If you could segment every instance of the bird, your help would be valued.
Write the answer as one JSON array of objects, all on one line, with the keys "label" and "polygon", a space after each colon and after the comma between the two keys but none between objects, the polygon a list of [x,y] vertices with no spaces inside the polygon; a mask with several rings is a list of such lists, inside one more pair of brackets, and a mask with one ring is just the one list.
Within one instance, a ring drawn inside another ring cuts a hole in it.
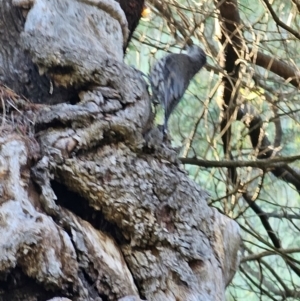
[{"label": "bird", "polygon": [[167,126],[168,120],[172,112],[178,104],[188,87],[191,80],[194,76],[206,63],[206,55],[202,48],[193,44],[194,45],[188,46],[187,53],[172,53],[165,56],[155,63],[152,68],[149,76],[152,92],[152,101],[155,103],[161,103],[165,112],[163,130],[166,135],[167,131]]}]

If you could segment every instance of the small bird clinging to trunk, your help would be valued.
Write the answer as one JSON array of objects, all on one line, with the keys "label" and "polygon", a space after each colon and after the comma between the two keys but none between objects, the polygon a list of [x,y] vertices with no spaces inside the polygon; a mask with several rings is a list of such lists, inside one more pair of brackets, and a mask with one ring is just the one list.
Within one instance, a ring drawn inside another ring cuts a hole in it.
[{"label": "small bird clinging to trunk", "polygon": [[186,54],[169,54],[156,62],[153,67],[150,74],[150,80],[152,89],[153,99],[157,99],[163,106],[165,111],[164,125],[163,128],[165,134],[167,131],[167,125],[170,115],[177,105],[184,94],[191,80],[194,76],[206,63],[206,53],[198,46],[190,45]]}]

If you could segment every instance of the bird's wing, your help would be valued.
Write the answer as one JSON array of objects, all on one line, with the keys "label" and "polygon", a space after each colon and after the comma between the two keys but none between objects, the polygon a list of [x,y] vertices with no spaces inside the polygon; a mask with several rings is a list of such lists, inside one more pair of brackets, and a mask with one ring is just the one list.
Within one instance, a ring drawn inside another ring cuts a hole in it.
[{"label": "bird's wing", "polygon": [[158,100],[160,103],[164,105],[164,90],[165,84],[163,72],[164,68],[164,64],[165,60],[161,59],[154,65],[151,71],[150,78],[151,86],[153,94],[153,100]]},{"label": "bird's wing", "polygon": [[166,58],[164,73],[165,91],[164,99],[165,115],[167,120],[173,110],[177,105],[184,93],[186,87],[186,83],[185,78],[181,75],[183,75],[182,65],[177,60],[186,58],[182,55],[171,55]]}]

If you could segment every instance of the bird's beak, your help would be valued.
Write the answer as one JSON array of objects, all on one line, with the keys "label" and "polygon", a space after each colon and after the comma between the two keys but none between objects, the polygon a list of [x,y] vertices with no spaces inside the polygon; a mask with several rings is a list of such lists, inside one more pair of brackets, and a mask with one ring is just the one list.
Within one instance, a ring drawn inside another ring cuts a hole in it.
[{"label": "bird's beak", "polygon": [[189,38],[189,39],[184,41],[184,45],[183,50],[188,50],[189,48],[189,46],[193,45],[193,41]]}]

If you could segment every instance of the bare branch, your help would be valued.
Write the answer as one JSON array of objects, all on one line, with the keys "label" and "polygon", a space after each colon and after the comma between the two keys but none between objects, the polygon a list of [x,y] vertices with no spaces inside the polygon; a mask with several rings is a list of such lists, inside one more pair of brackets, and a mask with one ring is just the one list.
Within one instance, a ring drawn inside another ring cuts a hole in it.
[{"label": "bare branch", "polygon": [[265,169],[277,167],[284,166],[288,163],[290,163],[300,159],[300,155],[295,155],[297,156],[284,157],[280,157],[269,159],[263,159],[255,161],[226,161],[228,160],[219,161],[205,160],[194,158],[179,158],[180,161],[184,164],[196,165],[198,166],[210,168],[217,167],[235,167],[233,168],[242,167],[254,167],[262,169]]},{"label": "bare branch", "polygon": [[271,5],[268,0],[263,0],[263,1],[267,7],[272,16],[274,20],[277,24],[279,26],[286,30],[292,34],[298,39],[300,40],[300,36],[299,32],[286,25],[285,23],[281,21],[273,9]]},{"label": "bare branch", "polygon": [[290,249],[278,249],[274,250],[266,251],[259,253],[246,256],[241,259],[241,263],[249,261],[258,260],[264,257],[270,256],[278,254],[282,255],[283,254],[298,253],[300,252],[300,248],[294,248]]},{"label": "bare branch", "polygon": [[299,88],[300,82],[300,72],[290,66],[284,62],[274,58],[260,51],[256,52],[255,55],[252,54],[253,52],[252,48],[248,47],[251,54],[250,57],[252,63],[271,71],[279,76],[283,78],[289,83],[290,83],[297,88]]}]

